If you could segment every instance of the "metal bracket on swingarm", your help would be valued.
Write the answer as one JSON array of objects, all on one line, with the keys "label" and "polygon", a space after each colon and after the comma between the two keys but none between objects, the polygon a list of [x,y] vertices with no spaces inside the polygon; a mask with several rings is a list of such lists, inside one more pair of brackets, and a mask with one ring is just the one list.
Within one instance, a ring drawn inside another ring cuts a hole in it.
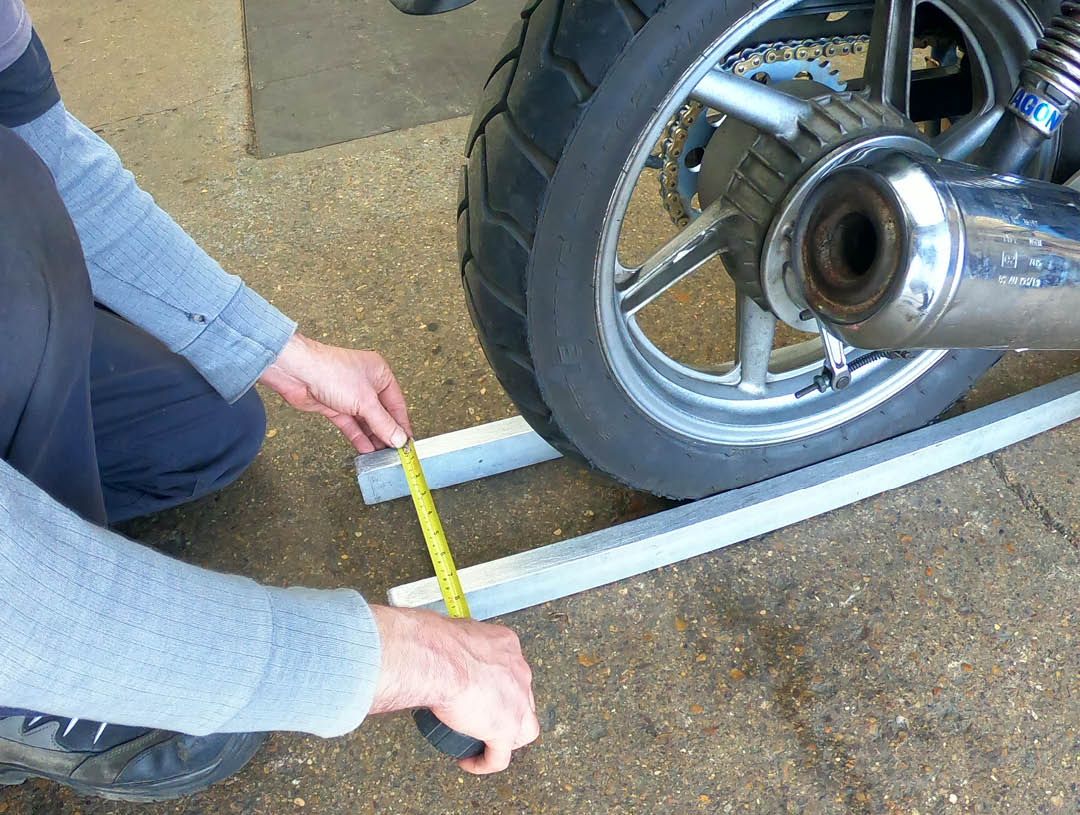
[{"label": "metal bracket on swingarm", "polygon": [[[822,372],[813,378],[813,383],[794,393],[795,398],[801,398],[815,391],[823,393],[830,389],[841,390],[847,387],[851,381],[851,371],[846,358],[845,347],[842,341],[833,334],[822,322],[818,320],[819,332],[825,356],[825,363]],[[809,319],[813,314],[808,310],[799,315],[804,319]]]},{"label": "metal bracket on swingarm", "polygon": [[[485,619],[574,594],[746,540],[927,477],[1080,418],[1080,372],[976,410],[800,470],[673,508],[650,516],[460,570],[459,575],[475,619]],[[418,441],[417,447],[433,488],[451,486],[559,457],[520,417]],[[357,457],[357,474],[365,502],[371,504],[409,495],[396,450],[386,450]],[[391,588],[388,594],[390,605],[445,610],[435,577]]]}]

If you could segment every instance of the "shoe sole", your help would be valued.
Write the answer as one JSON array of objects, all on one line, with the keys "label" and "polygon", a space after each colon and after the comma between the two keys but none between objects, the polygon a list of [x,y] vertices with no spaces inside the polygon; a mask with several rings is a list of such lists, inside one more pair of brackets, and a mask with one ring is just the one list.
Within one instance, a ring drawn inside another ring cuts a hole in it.
[{"label": "shoe sole", "polygon": [[0,785],[17,785],[31,778],[45,779],[69,788],[81,795],[98,797],[114,801],[148,803],[172,800],[200,792],[240,771],[253,758],[267,738],[265,733],[247,733],[236,749],[232,750],[228,756],[198,772],[174,779],[137,784],[126,789],[121,784],[102,787],[81,784],[66,777],[60,777],[26,768],[11,766],[0,768]]}]

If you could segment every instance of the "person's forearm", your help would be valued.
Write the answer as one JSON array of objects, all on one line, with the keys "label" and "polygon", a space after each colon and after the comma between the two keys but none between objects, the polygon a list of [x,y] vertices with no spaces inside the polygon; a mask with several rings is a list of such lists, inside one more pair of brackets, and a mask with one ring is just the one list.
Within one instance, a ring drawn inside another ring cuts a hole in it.
[{"label": "person's forearm", "polygon": [[395,609],[379,606],[371,606],[380,634],[380,641],[386,645],[382,652],[382,663],[370,712],[374,714],[410,708],[442,706],[467,683],[468,678],[460,654],[454,647],[453,626],[447,626],[444,618],[429,612]]},{"label": "person's forearm", "polygon": [[201,734],[226,731],[298,730],[324,736],[342,735],[357,726],[371,707],[381,663],[380,637],[371,611],[357,592],[269,588],[242,577],[215,573],[177,561],[81,520],[0,460],[0,704],[55,715]]},{"label": "person's forearm", "polygon": [[233,400],[242,395],[278,355],[295,329],[295,324],[235,277],[228,274],[140,188],[110,146],[72,116],[59,103],[37,118],[14,129],[48,165],[81,240],[96,299],[163,341],[169,348],[184,355],[226,399]]}]

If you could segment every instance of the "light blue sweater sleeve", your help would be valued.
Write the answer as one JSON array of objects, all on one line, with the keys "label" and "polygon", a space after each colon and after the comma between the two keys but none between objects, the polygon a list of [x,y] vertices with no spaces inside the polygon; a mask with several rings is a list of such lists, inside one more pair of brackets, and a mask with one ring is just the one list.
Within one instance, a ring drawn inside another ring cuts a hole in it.
[{"label": "light blue sweater sleeve", "polygon": [[276,357],[297,328],[295,324],[235,276],[227,274],[137,183],[123,165],[113,148],[69,113],[61,101],[35,120],[14,129],[48,165],[79,236],[88,267],[95,299],[145,330],[188,359],[223,397],[233,402],[250,387]]},{"label": "light blue sweater sleeve", "polygon": [[0,700],[4,705],[57,715],[199,734],[291,729],[331,737],[354,729],[367,714],[373,699],[380,662],[380,641],[370,609],[356,591],[265,587],[243,577],[212,572],[173,559],[85,521],[56,502],[4,462],[0,460],[0,652]]},{"label": "light blue sweater sleeve", "polygon": [[[357,592],[265,587],[243,577],[220,574],[177,561],[88,522],[63,507],[0,460],[0,675],[0,700],[4,705],[59,715],[201,734],[216,732],[295,730],[329,737],[347,732],[361,723],[372,703],[380,662],[379,635],[369,607]],[[185,356],[225,398],[235,400],[251,386],[293,333],[296,325],[211,259],[138,185],[104,141],[58,105],[16,131],[47,163],[79,234],[96,298]]]}]

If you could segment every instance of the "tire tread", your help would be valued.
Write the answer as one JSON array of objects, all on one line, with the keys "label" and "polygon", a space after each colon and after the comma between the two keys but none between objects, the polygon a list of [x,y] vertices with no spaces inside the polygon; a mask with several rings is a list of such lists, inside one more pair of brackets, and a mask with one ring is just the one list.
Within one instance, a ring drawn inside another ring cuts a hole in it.
[{"label": "tire tread", "polygon": [[[582,457],[554,422],[542,396],[529,351],[524,265],[507,256],[493,236],[501,233],[525,253],[526,260],[532,248],[533,228],[506,208],[493,205],[489,182],[494,170],[515,161],[527,163],[539,176],[539,180],[514,191],[517,204],[531,212],[531,223],[535,225],[550,181],[568,136],[598,84],[595,74],[604,72],[661,4],[628,0],[589,0],[579,4],[566,0],[533,0],[522,10],[520,22],[504,42],[505,52],[498,58],[487,79],[467,140],[467,162],[459,189],[459,255],[467,304],[486,356],[501,384],[535,430],[564,454]],[[545,121],[540,137],[523,115],[530,103],[548,94],[553,85],[571,93],[576,103],[561,108],[559,121]],[[579,6],[578,14],[617,20],[624,36],[581,37],[581,27],[573,27],[572,37],[564,35],[564,18]]]}]

